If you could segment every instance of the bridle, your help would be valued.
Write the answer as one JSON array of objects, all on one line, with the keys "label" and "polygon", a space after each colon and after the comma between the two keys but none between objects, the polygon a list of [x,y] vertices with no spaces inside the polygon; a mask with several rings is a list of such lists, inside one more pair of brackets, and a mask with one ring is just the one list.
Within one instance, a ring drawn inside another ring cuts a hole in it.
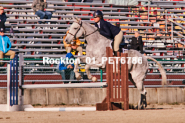
[{"label": "bridle", "polygon": [[[76,32],[77,33],[73,34],[69,32],[68,34],[72,35],[72,37],[73,35],[75,40],[76,38],[76,36],[79,31],[81,27],[82,27],[85,31],[84,27],[83,28],[82,26],[82,21],[80,24],[78,22],[77,24],[81,25],[80,26]],[[98,32],[98,29],[96,30],[91,33],[86,35],[86,30],[85,33],[84,39],[85,38],[90,35],[96,32],[97,30]]]},{"label": "bridle", "polygon": [[78,23],[80,26],[76,32],[77,33],[73,34],[69,32],[68,34],[72,35],[72,37],[73,35],[76,40],[76,36],[82,26],[82,21],[81,24]]}]

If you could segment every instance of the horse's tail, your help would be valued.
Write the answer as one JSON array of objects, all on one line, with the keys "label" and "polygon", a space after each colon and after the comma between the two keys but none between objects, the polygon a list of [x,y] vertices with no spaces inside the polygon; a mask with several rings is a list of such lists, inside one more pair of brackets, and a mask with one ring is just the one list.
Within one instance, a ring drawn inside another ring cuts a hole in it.
[{"label": "horse's tail", "polygon": [[157,63],[157,64],[159,68],[159,70],[162,76],[162,79],[161,84],[163,85],[167,85],[167,80],[166,73],[162,66],[158,61],[151,57],[147,56],[146,57],[146,58],[151,60]]}]

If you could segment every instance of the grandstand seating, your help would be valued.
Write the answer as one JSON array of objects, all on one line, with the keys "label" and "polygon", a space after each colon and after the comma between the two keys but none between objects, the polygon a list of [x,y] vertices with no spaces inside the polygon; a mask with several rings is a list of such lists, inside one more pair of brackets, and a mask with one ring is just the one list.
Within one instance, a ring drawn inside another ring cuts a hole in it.
[{"label": "grandstand seating", "polygon": [[[184,62],[184,52],[180,52],[179,50],[184,50],[183,41],[184,41],[182,27],[185,21],[181,21],[183,20],[185,11],[184,7],[185,2],[175,1],[153,1],[152,5],[144,4],[146,5],[140,3],[145,3],[148,1],[138,0],[139,4],[136,6],[120,6],[107,3],[83,3],[77,2],[73,3],[69,2],[48,1],[49,6],[48,6],[47,10],[53,13],[52,20],[40,19],[35,15],[34,16],[33,11],[31,8],[32,1],[9,1],[1,0],[0,4],[5,7],[5,11],[8,18],[6,23],[7,31],[6,36],[7,34],[12,42],[12,49],[14,50],[18,49],[18,52],[24,52],[24,58],[30,58],[32,62],[26,60],[24,64],[31,67],[25,67],[25,72],[26,76],[36,73],[37,74],[43,74],[43,75],[48,73],[52,76],[61,76],[55,72],[56,65],[43,65],[41,61],[34,61],[35,58],[50,57],[56,57],[54,58],[65,56],[66,52],[64,48],[63,41],[63,37],[73,21],[71,19],[73,15],[77,16],[82,20],[93,24],[92,15],[93,11],[98,9],[102,10],[105,16],[105,19],[113,24],[120,21],[121,27],[127,42],[129,43],[131,41],[129,39],[133,36],[135,31],[139,31],[143,38],[144,46],[144,50],[147,55],[162,61],[160,61],[164,66],[167,72],[169,72],[168,77],[176,73],[180,76],[183,76],[185,60]],[[149,72],[152,72],[146,77],[149,78],[159,74],[155,64],[150,61],[150,65]],[[177,33],[172,33],[171,29],[172,23],[177,25],[175,30]],[[174,19],[170,17],[173,14],[180,18],[176,18],[174,23],[167,19]],[[49,24],[37,24],[38,21],[49,22]],[[9,33],[9,28],[13,28],[14,32],[13,34]],[[0,72],[3,76],[7,72],[2,70]],[[178,42],[174,40],[174,38],[183,40]],[[85,41],[83,37],[79,39],[83,42]],[[0,68],[5,69],[7,65],[0,67]],[[159,26],[154,26],[157,22]],[[58,77],[59,81],[62,77]],[[83,50],[85,53],[85,46]],[[172,60],[170,61],[163,61],[165,60]]]}]

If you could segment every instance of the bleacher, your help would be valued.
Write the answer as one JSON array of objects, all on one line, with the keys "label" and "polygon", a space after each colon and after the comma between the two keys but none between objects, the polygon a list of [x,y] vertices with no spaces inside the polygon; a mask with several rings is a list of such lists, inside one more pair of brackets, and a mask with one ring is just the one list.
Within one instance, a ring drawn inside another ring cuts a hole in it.
[{"label": "bleacher", "polygon": [[[34,14],[32,8],[31,10],[32,1],[10,1],[0,0],[0,6],[4,6],[6,14],[8,18],[6,24],[6,35],[9,36],[12,43],[12,50],[16,50],[16,52],[23,52],[25,60],[25,79],[29,76],[33,77],[30,81],[42,79],[44,75],[57,76],[59,77],[50,77],[56,80],[55,82],[61,82],[61,76],[55,72],[56,64],[52,65],[42,65],[42,57],[52,57],[59,58],[65,56],[66,52],[63,43],[63,37],[70,26],[74,22],[71,19],[73,15],[79,17],[82,21],[86,21],[90,23],[94,23],[92,19],[92,14],[94,10],[102,10],[105,16],[104,19],[114,24],[120,22],[122,31],[127,42],[129,43],[131,38],[134,34],[135,31],[139,31],[143,38],[145,54],[156,59],[163,64],[164,68],[167,72],[168,81],[172,84],[179,84],[183,78],[184,74],[185,55],[184,46],[184,33],[181,26],[185,23],[183,20],[185,11],[184,6],[185,2],[175,1],[155,1],[151,4],[146,4],[149,1],[138,1],[138,6],[132,5],[127,6],[123,5],[117,5],[106,3],[98,3],[94,2],[92,3],[70,2],[48,1],[48,8],[45,10],[53,12],[51,20],[40,19]],[[160,84],[161,77],[156,64],[149,60],[150,65],[148,74],[146,79],[145,84]],[[1,71],[0,72],[1,76],[6,76],[6,64],[0,67]],[[172,13],[180,18],[175,18],[174,22],[170,22]],[[37,24],[38,21],[49,22],[49,24]],[[175,25],[173,31],[177,31],[172,33],[172,24]],[[14,33],[10,33],[10,28],[13,28]],[[85,44],[83,47],[83,52],[85,55]],[[80,40],[83,42],[85,41],[81,36]],[[1,77],[2,82],[6,80]],[[144,2],[145,4],[140,4]]]}]

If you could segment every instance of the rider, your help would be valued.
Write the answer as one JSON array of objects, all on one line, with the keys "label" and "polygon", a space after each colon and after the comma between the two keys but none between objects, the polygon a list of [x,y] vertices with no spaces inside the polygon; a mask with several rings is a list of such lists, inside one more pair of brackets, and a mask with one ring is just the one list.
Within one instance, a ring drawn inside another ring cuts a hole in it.
[{"label": "rider", "polygon": [[115,26],[108,22],[103,19],[103,14],[100,10],[96,10],[98,11],[95,11],[93,15],[95,23],[95,25],[99,30],[100,34],[107,38],[112,39],[114,40],[113,45],[114,54],[116,57],[118,50],[119,52],[119,46],[122,41],[123,35],[123,33],[119,27]]}]

